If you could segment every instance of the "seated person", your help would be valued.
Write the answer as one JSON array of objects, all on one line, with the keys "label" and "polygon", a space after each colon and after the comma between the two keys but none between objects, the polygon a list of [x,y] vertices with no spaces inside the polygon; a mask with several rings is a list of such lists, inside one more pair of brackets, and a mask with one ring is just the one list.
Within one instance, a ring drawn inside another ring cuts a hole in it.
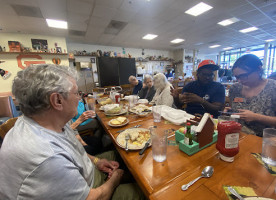
[{"label": "seated person", "polygon": [[177,89],[171,88],[171,94],[174,98],[174,102],[177,107],[181,109],[184,104],[186,104],[186,112],[193,114],[200,114],[202,115],[207,112],[214,116],[215,118],[219,116],[219,111],[223,110],[225,101],[225,90],[224,86],[220,83],[214,81],[214,71],[218,70],[219,66],[215,65],[214,61],[210,60],[204,60],[198,65],[197,76],[197,80],[191,82],[184,86],[181,94],[178,93]]},{"label": "seated person", "polygon": [[153,97],[155,94],[155,89],[153,85],[153,80],[152,76],[148,75],[145,75],[144,77],[144,81],[145,87],[143,87],[140,91],[138,95],[140,98],[141,99],[146,99],[150,102],[153,98]]},{"label": "seated person", "polygon": [[137,79],[135,76],[130,76],[129,79],[129,83],[134,86],[132,94],[135,95],[137,95],[142,88],[143,86],[142,81],[138,80]]},{"label": "seated person", "polygon": [[101,155],[100,158],[88,155],[81,144],[77,139],[72,129],[67,122],[77,114],[77,108],[79,100],[78,91],[78,87],[76,81],[77,74],[75,70],[69,67],[45,64],[28,67],[18,73],[13,82],[12,91],[17,100],[24,115],[18,118],[14,126],[6,135],[1,148],[0,155],[0,160],[6,162],[0,162],[0,199],[112,199],[132,199],[134,195],[138,200],[144,197],[137,186],[132,184],[120,184],[124,171],[119,168],[119,163],[113,160],[116,154],[109,152]]},{"label": "seated person", "polygon": [[[95,117],[93,120],[93,116],[95,115],[94,111],[90,110],[86,110],[82,98],[82,100],[79,101],[77,110],[78,114],[72,118],[72,123],[70,123],[70,127],[78,132],[81,131],[90,129],[93,133],[93,135],[88,135],[82,136],[82,139],[92,148],[89,148],[89,154],[94,155],[99,153],[103,151],[103,143],[103,139],[104,131],[98,120]],[[107,147],[106,142],[104,142],[105,143],[104,147]],[[85,149],[88,149],[88,146],[85,146]],[[108,143],[111,144],[111,141]]]},{"label": "seated person", "polygon": [[263,133],[263,129],[269,127],[276,127],[276,81],[272,79],[267,79],[263,78],[263,74],[262,63],[260,59],[256,56],[252,54],[248,54],[239,58],[234,64],[233,69],[233,73],[236,78],[238,82],[230,87],[229,92],[230,105],[233,112],[238,112],[234,113],[240,116],[239,122],[243,125],[243,131],[252,134],[262,137]]},{"label": "seated person", "polygon": [[156,88],[156,92],[150,104],[155,105],[166,105],[172,107],[173,102],[173,98],[170,94],[170,87],[172,86],[167,80],[167,79],[164,74],[160,73],[159,73],[155,75],[153,79],[155,90]]},{"label": "seated person", "polygon": [[173,79],[173,74],[171,70],[169,69],[168,69],[166,74],[166,78],[169,79],[171,76]]}]

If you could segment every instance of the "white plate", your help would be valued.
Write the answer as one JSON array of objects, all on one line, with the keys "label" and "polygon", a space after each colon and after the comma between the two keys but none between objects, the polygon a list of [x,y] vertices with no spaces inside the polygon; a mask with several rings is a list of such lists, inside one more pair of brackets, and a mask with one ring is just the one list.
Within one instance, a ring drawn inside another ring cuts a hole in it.
[{"label": "white plate", "polygon": [[[147,131],[149,135],[150,133],[149,129],[139,128],[129,128],[131,129],[127,129],[119,134],[116,139],[117,144],[122,148],[125,148],[126,145],[125,136],[126,133],[137,132],[143,132]],[[149,139],[145,139],[141,145],[135,145],[130,142],[130,139],[128,142],[128,149],[131,150],[138,150],[142,149],[145,145],[145,144],[148,140]],[[150,142],[150,144],[149,147],[151,144]]]},{"label": "white plate", "polygon": [[106,113],[105,111],[105,115],[112,116],[116,116],[124,114],[128,111],[124,110],[126,109],[122,109],[120,113],[112,114]]},{"label": "white plate", "polygon": [[[138,105],[137,105],[131,108],[130,109],[129,111],[136,114],[143,113],[145,109],[146,110],[150,110],[150,111],[153,109],[150,107],[143,105],[145,104],[140,104]],[[150,113],[151,112],[146,112],[146,113]]]},{"label": "white plate", "polygon": [[115,119],[113,119],[109,121],[108,124],[109,126],[114,127],[120,127],[124,126],[129,123],[129,121],[128,118],[126,122],[122,124],[116,125],[111,124],[111,121]]},{"label": "white plate", "polygon": [[273,199],[262,197],[247,197],[243,199],[247,200],[273,200]]}]

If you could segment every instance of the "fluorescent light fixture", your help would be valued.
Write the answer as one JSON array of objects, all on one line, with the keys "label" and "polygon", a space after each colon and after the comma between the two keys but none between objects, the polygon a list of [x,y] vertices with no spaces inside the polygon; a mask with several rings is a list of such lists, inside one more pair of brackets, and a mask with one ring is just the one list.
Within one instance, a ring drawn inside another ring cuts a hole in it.
[{"label": "fluorescent light fixture", "polygon": [[169,42],[174,43],[180,43],[186,40],[178,38],[176,39],[175,39]]},{"label": "fluorescent light fixture", "polygon": [[256,27],[249,27],[251,28],[247,28],[245,29],[239,30],[239,32],[244,33],[252,32],[253,31],[258,30],[258,28]]},{"label": "fluorescent light fixture", "polygon": [[47,23],[49,27],[64,29],[68,29],[68,25],[66,21],[57,20],[51,19],[46,19]]},{"label": "fluorescent light fixture", "polygon": [[276,39],[269,39],[265,40],[265,42],[271,42],[275,40]]},{"label": "fluorescent light fixture", "polygon": [[222,46],[220,45],[211,45],[213,46],[209,46],[209,48],[216,48]]},{"label": "fluorescent light fixture", "polygon": [[185,11],[186,14],[191,14],[189,15],[197,16],[213,8],[213,7],[209,5],[202,2],[200,2],[200,3],[189,9],[190,10]]},{"label": "fluorescent light fixture", "polygon": [[150,34],[145,35],[142,39],[151,40],[157,37],[159,35]]},{"label": "fluorescent light fixture", "polygon": [[239,21],[240,20],[234,17],[233,18],[227,19],[220,22],[218,22],[218,24],[223,26],[227,26],[234,23]]},{"label": "fluorescent light fixture", "polygon": [[223,48],[223,50],[229,50],[234,48],[232,47],[225,47],[227,48]]}]

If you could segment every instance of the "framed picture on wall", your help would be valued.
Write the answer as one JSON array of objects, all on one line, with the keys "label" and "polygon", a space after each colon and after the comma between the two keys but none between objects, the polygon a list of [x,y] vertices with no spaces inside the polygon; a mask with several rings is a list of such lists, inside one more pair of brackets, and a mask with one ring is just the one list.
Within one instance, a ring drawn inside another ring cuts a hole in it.
[{"label": "framed picture on wall", "polygon": [[48,50],[48,45],[47,40],[39,39],[31,39],[32,45],[32,47],[33,49],[39,51],[37,50],[46,51]]},{"label": "framed picture on wall", "polygon": [[91,63],[95,63],[95,61],[96,63],[95,58],[91,58],[90,57]]},{"label": "framed picture on wall", "polygon": [[164,62],[160,62],[160,66],[164,67],[162,66],[164,66]]},{"label": "framed picture on wall", "polygon": [[58,53],[62,53],[62,51],[61,47],[56,47],[56,52]]}]

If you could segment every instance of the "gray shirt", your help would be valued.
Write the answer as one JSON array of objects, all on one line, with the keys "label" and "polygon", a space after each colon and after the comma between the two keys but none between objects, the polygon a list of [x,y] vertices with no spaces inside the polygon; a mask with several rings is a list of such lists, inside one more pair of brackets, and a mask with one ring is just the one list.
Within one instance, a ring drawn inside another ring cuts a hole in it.
[{"label": "gray shirt", "polygon": [[[242,85],[239,83],[235,84],[230,88],[229,92],[229,96],[232,106],[233,111],[235,112],[239,112],[238,109],[242,109],[249,110],[255,113],[257,113],[268,116],[276,116],[276,81],[271,79],[268,79],[268,81],[266,85],[262,91],[256,96],[254,96],[250,98],[246,98],[241,94],[242,90]],[[249,122],[247,122],[243,120],[239,120],[239,121],[243,126],[243,131],[244,131],[250,134],[254,134],[259,136],[263,135],[262,131],[264,130],[262,129],[269,127],[269,126],[259,123],[255,121]],[[243,102],[235,102],[235,98],[241,98]]]},{"label": "gray shirt", "polygon": [[23,116],[18,118],[13,128],[6,135],[1,148],[0,153],[0,199],[86,199],[90,190],[94,182],[94,166],[89,158],[80,142],[76,138],[74,133],[67,123],[63,132],[59,133],[43,128],[34,121],[26,116]]}]

